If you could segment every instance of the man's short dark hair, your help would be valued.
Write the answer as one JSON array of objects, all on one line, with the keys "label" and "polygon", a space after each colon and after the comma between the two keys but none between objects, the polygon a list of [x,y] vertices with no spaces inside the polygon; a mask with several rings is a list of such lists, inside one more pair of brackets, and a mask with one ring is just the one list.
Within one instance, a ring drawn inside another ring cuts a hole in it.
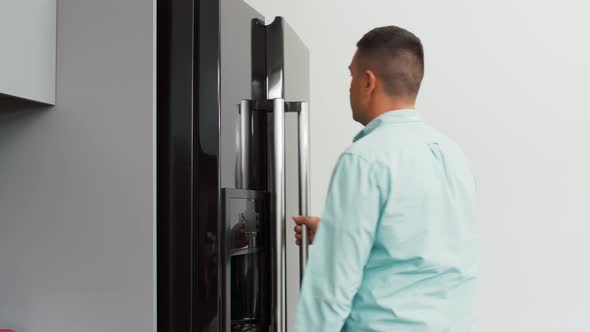
[{"label": "man's short dark hair", "polygon": [[357,43],[358,50],[358,54],[357,58],[360,72],[369,69],[373,70],[378,78],[382,81],[385,92],[392,96],[415,97],[417,96],[424,73],[424,60],[423,47],[420,39],[410,32],[402,28],[394,26],[386,26],[373,29],[364,35]]}]

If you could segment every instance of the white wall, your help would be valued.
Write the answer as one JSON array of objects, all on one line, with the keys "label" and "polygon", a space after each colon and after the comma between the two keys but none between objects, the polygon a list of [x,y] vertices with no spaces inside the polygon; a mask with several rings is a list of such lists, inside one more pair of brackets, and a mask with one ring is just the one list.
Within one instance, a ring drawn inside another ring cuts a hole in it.
[{"label": "white wall", "polygon": [[482,237],[481,306],[480,331],[585,332],[590,331],[590,282],[590,264],[585,256],[590,250],[590,215],[587,201],[590,194],[590,129],[590,104],[587,80],[590,75],[590,45],[588,41],[590,3],[580,0],[432,1],[367,0],[363,1],[309,0],[292,1],[250,0],[265,16],[284,15],[311,48],[312,92],[312,212],[320,215],[331,170],[337,157],[360,127],[352,122],[348,102],[348,65],[358,39],[373,27],[392,24],[408,28],[422,38],[426,54],[426,75],[418,106],[429,122],[459,142],[472,160],[479,180],[480,220]]}]

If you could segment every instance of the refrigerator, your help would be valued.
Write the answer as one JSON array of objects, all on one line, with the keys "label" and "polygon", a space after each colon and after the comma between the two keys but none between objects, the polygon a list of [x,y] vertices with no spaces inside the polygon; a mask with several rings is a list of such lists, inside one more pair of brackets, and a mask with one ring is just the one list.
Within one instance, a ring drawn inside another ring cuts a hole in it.
[{"label": "refrigerator", "polygon": [[217,332],[242,331],[286,332],[292,325],[307,254],[307,240],[300,248],[294,245],[292,215],[309,213],[309,51],[285,18],[279,17],[267,21],[258,11],[241,0],[159,0],[157,4],[157,95],[157,171],[157,325],[160,332],[207,331]]}]

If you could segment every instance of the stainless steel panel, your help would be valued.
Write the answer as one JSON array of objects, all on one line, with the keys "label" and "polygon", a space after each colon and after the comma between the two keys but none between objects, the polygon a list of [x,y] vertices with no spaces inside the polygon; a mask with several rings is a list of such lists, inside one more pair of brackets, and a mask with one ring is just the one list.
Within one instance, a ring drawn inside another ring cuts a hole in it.
[{"label": "stainless steel panel", "polygon": [[226,232],[223,245],[225,257],[225,286],[229,293],[228,299],[225,303],[224,309],[227,314],[225,318],[225,331],[240,332],[244,331],[259,332],[268,332],[269,323],[268,300],[267,293],[269,263],[268,256],[268,224],[269,220],[268,209],[270,195],[264,191],[258,191],[235,189],[223,189],[223,216]]}]

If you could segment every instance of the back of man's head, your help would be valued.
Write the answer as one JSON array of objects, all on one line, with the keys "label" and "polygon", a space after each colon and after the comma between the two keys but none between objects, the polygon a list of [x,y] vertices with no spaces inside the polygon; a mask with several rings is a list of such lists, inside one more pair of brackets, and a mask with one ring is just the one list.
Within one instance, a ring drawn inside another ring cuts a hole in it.
[{"label": "back of man's head", "polygon": [[393,97],[416,98],[424,73],[424,56],[422,44],[419,38],[405,29],[394,26],[386,26],[373,29],[364,35],[357,43],[358,51],[357,57],[359,73],[371,69],[382,83],[384,92]]}]

